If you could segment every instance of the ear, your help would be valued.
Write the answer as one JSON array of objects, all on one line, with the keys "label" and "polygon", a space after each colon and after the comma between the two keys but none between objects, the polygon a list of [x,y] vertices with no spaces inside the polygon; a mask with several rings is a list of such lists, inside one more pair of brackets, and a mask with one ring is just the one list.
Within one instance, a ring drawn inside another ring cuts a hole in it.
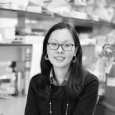
[{"label": "ear", "polygon": [[78,47],[76,47],[74,53],[74,55],[72,56],[76,56],[78,49]]}]

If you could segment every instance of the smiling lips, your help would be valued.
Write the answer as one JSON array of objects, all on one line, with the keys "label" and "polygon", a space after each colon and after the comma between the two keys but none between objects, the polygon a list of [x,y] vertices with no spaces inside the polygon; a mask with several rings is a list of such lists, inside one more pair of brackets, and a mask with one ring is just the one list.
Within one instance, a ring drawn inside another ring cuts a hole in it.
[{"label": "smiling lips", "polygon": [[62,61],[66,58],[65,57],[59,56],[58,56],[54,58],[57,60]]}]

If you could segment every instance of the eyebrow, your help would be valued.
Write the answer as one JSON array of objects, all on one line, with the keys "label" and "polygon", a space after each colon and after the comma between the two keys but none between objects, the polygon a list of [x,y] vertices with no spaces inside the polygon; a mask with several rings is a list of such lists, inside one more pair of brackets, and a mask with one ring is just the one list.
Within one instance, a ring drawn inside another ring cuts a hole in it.
[{"label": "eyebrow", "polygon": [[[55,40],[57,42],[59,41],[55,39],[51,39],[50,41]],[[63,43],[67,42],[71,42],[67,40],[66,40],[64,41],[63,42]]]},{"label": "eyebrow", "polygon": [[51,39],[50,41],[54,40],[57,41],[56,39]]}]

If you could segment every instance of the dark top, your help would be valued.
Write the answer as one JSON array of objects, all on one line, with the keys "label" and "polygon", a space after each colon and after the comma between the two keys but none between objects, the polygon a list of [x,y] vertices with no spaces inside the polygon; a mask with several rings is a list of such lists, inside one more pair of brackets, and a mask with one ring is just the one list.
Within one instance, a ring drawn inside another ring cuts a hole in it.
[{"label": "dark top", "polygon": [[[93,113],[95,109],[97,100],[98,92],[99,82],[97,78],[97,77],[92,74],[88,72],[87,73],[84,80],[84,85],[80,94],[79,97],[74,98],[70,98],[68,109],[68,111],[67,115],[93,115]],[[47,100],[43,98],[38,95],[35,89],[34,85],[35,83],[38,79],[40,75],[41,74],[38,74],[33,77],[32,78],[30,82],[29,89],[28,93],[26,106],[25,109],[25,115],[50,115],[50,108],[49,101],[45,101]],[[52,103],[52,107],[51,105],[52,111],[52,115],[65,115],[66,111],[67,103],[67,99],[68,99],[65,93],[64,92],[65,86],[57,86],[53,84],[51,86],[53,91],[52,91],[53,93],[59,89],[60,88],[63,95],[52,97],[51,101]]]}]

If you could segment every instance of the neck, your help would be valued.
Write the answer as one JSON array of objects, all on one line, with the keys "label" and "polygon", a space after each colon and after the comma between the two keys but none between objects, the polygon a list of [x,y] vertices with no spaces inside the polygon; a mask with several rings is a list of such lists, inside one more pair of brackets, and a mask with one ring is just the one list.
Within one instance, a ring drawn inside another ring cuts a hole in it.
[{"label": "neck", "polygon": [[55,68],[54,66],[54,69],[53,67],[54,71],[56,78],[57,79],[59,84],[61,84],[66,76],[68,72],[69,68]]}]

